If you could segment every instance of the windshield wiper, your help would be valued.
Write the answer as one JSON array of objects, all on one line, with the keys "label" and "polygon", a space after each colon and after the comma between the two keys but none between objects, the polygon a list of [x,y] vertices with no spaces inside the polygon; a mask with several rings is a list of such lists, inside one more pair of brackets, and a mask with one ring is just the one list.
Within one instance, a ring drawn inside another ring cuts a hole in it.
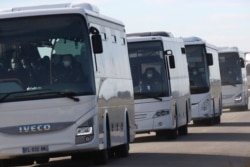
[{"label": "windshield wiper", "polygon": [[63,97],[66,97],[73,100],[73,101],[78,102],[81,100],[77,97],[75,97],[76,93],[75,92],[61,91],[63,92],[59,92],[57,93]]},{"label": "windshield wiper", "polygon": [[6,93],[0,100],[0,102],[2,102],[8,97],[13,94],[24,93],[27,91],[17,91],[19,92],[14,92]]},{"label": "windshield wiper", "polygon": [[222,85],[230,85],[236,87],[236,84],[234,83],[226,82],[222,82]]},{"label": "windshield wiper", "polygon": [[140,94],[136,93],[135,96],[139,96],[144,97],[151,98],[161,101],[162,101],[164,100],[160,97],[156,96],[152,96],[145,94]]},{"label": "windshield wiper", "polygon": [[0,102],[2,102],[11,95],[15,94],[24,93],[37,92],[42,91],[46,91],[43,89],[44,90],[40,89],[42,90],[36,90],[28,91],[24,91],[10,92],[5,94],[0,100]]},{"label": "windshield wiper", "polygon": [[[80,100],[79,98],[75,97],[76,93],[71,91],[62,91],[60,92],[46,92],[35,94],[24,95],[26,96],[24,97],[34,96],[47,95],[53,94],[60,95],[62,97],[66,97],[70,99],[71,99],[76,102],[79,102]],[[0,101],[1,102],[2,102],[9,96],[13,94],[23,93],[27,93],[41,91],[47,91],[45,90],[35,90],[33,91],[26,91],[12,92],[8,93],[1,98]],[[19,97],[23,97],[25,96],[17,96]]]},{"label": "windshield wiper", "polygon": [[80,101],[80,99],[76,97],[75,98],[76,93],[71,91],[63,91],[59,92],[47,92],[36,94],[39,95],[46,95],[53,94],[60,95],[62,97],[66,97],[73,100],[73,101],[78,102]]},{"label": "windshield wiper", "polygon": [[[76,93],[71,91],[63,91],[59,92],[47,92],[36,94],[37,95],[47,95],[54,94],[58,95],[62,97],[66,97],[73,100],[73,101],[78,102],[80,101],[80,99],[76,97],[75,98]],[[35,95],[31,95],[29,96],[33,96]]]},{"label": "windshield wiper", "polygon": [[150,97],[156,99],[160,101],[162,101],[164,100],[160,97]]}]

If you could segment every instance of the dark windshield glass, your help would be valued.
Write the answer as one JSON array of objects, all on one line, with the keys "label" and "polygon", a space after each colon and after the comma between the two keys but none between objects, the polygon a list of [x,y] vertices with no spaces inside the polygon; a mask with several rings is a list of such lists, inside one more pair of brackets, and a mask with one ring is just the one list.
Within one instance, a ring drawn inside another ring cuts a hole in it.
[{"label": "dark windshield glass", "polygon": [[159,41],[152,42],[140,42],[128,43],[128,47],[131,67],[133,81],[134,89],[135,99],[140,99],[152,97],[158,97],[169,96],[168,82],[166,77],[166,73],[164,60],[162,43]]},{"label": "dark windshield glass", "polygon": [[76,95],[89,95],[94,94],[94,86],[93,71],[90,46],[88,37],[89,35],[86,23],[83,17],[79,15],[60,15],[56,16],[30,17],[23,18],[7,19],[0,20],[0,100],[3,96],[6,101],[25,100],[34,99],[60,97],[60,93],[50,93],[53,92],[72,92]]},{"label": "dark windshield glass", "polygon": [[209,75],[208,68],[207,64],[206,53],[204,45],[187,45],[186,48],[186,53],[187,57],[190,82],[190,84],[191,94],[195,94],[208,92],[209,90]]},{"label": "dark windshield glass", "polygon": [[238,53],[228,52],[230,53],[219,53],[220,72],[221,74],[222,85],[229,85],[242,84],[242,76],[240,59]]}]

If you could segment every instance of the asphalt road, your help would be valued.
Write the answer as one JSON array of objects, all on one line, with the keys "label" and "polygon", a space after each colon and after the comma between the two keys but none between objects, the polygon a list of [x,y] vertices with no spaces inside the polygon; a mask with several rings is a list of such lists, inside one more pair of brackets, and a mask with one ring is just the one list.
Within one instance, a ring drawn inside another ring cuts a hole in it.
[{"label": "asphalt road", "polygon": [[[116,166],[129,167],[174,167],[246,167],[250,166],[250,111],[234,112],[228,111],[224,111],[222,115],[221,124],[210,126],[194,126],[191,122],[189,128],[189,134],[186,136],[180,136],[175,140],[167,140],[164,138],[157,138],[154,133],[137,135],[135,141],[131,144],[129,157],[125,158],[115,158],[110,160],[106,167]],[[90,167],[94,166],[91,161],[85,161],[73,162],[67,157],[63,158],[51,159],[50,164],[38,165],[33,165],[33,167]]]}]

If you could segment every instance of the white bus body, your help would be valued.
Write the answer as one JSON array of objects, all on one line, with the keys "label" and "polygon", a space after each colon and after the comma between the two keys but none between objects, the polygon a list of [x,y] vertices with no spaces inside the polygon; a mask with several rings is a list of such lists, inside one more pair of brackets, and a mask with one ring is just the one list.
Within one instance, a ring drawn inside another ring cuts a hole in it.
[{"label": "white bus body", "polygon": [[[172,35],[164,32],[147,32],[145,33],[136,33],[127,35],[129,55],[134,87],[135,111],[136,133],[141,133],[156,132],[156,135],[165,136],[171,139],[175,139],[178,133],[185,136],[188,132],[188,124],[191,120],[190,99],[190,94],[188,74],[187,64],[184,45],[183,41],[180,39],[172,37]],[[154,69],[155,73],[157,73],[159,77],[153,78],[153,83],[144,83],[145,77],[144,73],[149,69]],[[174,56],[175,67],[172,66],[173,60]]]},{"label": "white bus body", "polygon": [[248,52],[246,53],[245,54],[245,60],[246,72],[247,74],[246,73],[247,79],[248,89],[250,89],[250,53]]},{"label": "white bus body", "polygon": [[243,52],[239,51],[237,47],[222,47],[219,49],[220,69],[222,80],[223,109],[224,108],[234,109],[247,110],[248,108],[248,89],[245,64],[244,62],[245,60],[245,55]]},{"label": "white bus body", "polygon": [[222,100],[221,79],[219,71],[219,66],[218,51],[216,47],[197,37],[190,37],[186,38],[183,38],[184,42],[185,42],[186,52],[189,68],[190,86],[191,93],[192,115],[192,119],[194,124],[207,124],[220,123],[220,119],[222,112]]},{"label": "white bus body", "polygon": [[[101,15],[95,6],[84,4],[65,4],[15,8],[0,12],[0,62],[1,66],[0,77],[0,153],[1,165],[5,167],[5,160],[18,157],[26,158],[32,162],[47,162],[51,156],[63,155],[82,156],[94,153],[93,158],[97,164],[106,164],[109,155],[114,154],[120,156],[128,156],[129,143],[133,141],[135,134],[133,88],[127,48],[125,28],[121,22]],[[25,79],[20,75],[7,71],[11,68],[10,63],[12,57],[23,59],[27,59],[29,68],[26,69],[27,65],[19,68],[29,74]],[[63,65],[59,62],[67,53],[73,60],[73,64],[67,72],[60,71],[60,75],[55,76],[55,71]],[[68,76],[67,80],[60,80],[60,77]]]}]

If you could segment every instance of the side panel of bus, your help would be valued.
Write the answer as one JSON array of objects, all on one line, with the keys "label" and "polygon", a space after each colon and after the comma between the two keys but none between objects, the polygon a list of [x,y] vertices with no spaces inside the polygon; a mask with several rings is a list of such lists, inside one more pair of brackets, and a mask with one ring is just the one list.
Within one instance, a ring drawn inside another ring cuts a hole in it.
[{"label": "side panel of bus", "polygon": [[[120,27],[114,24],[110,23],[110,25],[106,24],[91,24],[99,29],[102,39],[103,47],[105,50],[102,54],[94,55],[93,59],[94,61],[96,80],[97,95],[98,111],[99,133],[100,139],[99,145],[100,149],[106,148],[105,143],[107,139],[107,135],[110,135],[110,142],[111,146],[115,146],[126,143],[128,139],[130,143],[134,140],[135,132],[134,134],[135,123],[134,119],[133,90],[130,68],[128,56],[127,45],[125,37],[126,37],[124,27]],[[104,23],[101,20],[100,23]],[[126,129],[128,132],[127,134]]]},{"label": "side panel of bus", "polygon": [[250,54],[248,51],[245,55],[245,63],[246,71],[247,75],[246,73],[247,77],[247,81],[248,89],[250,88]]},{"label": "side panel of bus", "polygon": [[242,109],[247,110],[248,110],[248,100],[249,96],[248,87],[248,80],[247,73],[246,64],[247,66],[246,56],[243,52],[239,52],[240,57],[243,59],[244,63],[243,62],[244,66],[242,67],[241,67],[243,84],[242,89],[243,87],[242,92],[243,101],[244,105]]},{"label": "side panel of bus", "polygon": [[191,117],[191,112],[190,105],[191,107],[190,100],[190,94],[189,81],[188,68],[186,56],[184,43],[180,40],[175,39],[177,40],[173,42],[166,41],[168,42],[164,43],[165,50],[172,50],[174,56],[175,62],[175,68],[169,69],[170,77],[171,90],[172,94],[172,98],[176,101],[177,121],[177,127],[185,126],[190,121]]},{"label": "side panel of bus", "polygon": [[222,112],[222,105],[221,80],[219,64],[218,52],[216,49],[207,46],[206,48],[207,52],[208,53],[212,54],[213,60],[213,65],[209,66],[210,89],[211,95],[211,111],[214,112],[210,114],[213,115],[213,117],[217,117],[219,118]]}]

